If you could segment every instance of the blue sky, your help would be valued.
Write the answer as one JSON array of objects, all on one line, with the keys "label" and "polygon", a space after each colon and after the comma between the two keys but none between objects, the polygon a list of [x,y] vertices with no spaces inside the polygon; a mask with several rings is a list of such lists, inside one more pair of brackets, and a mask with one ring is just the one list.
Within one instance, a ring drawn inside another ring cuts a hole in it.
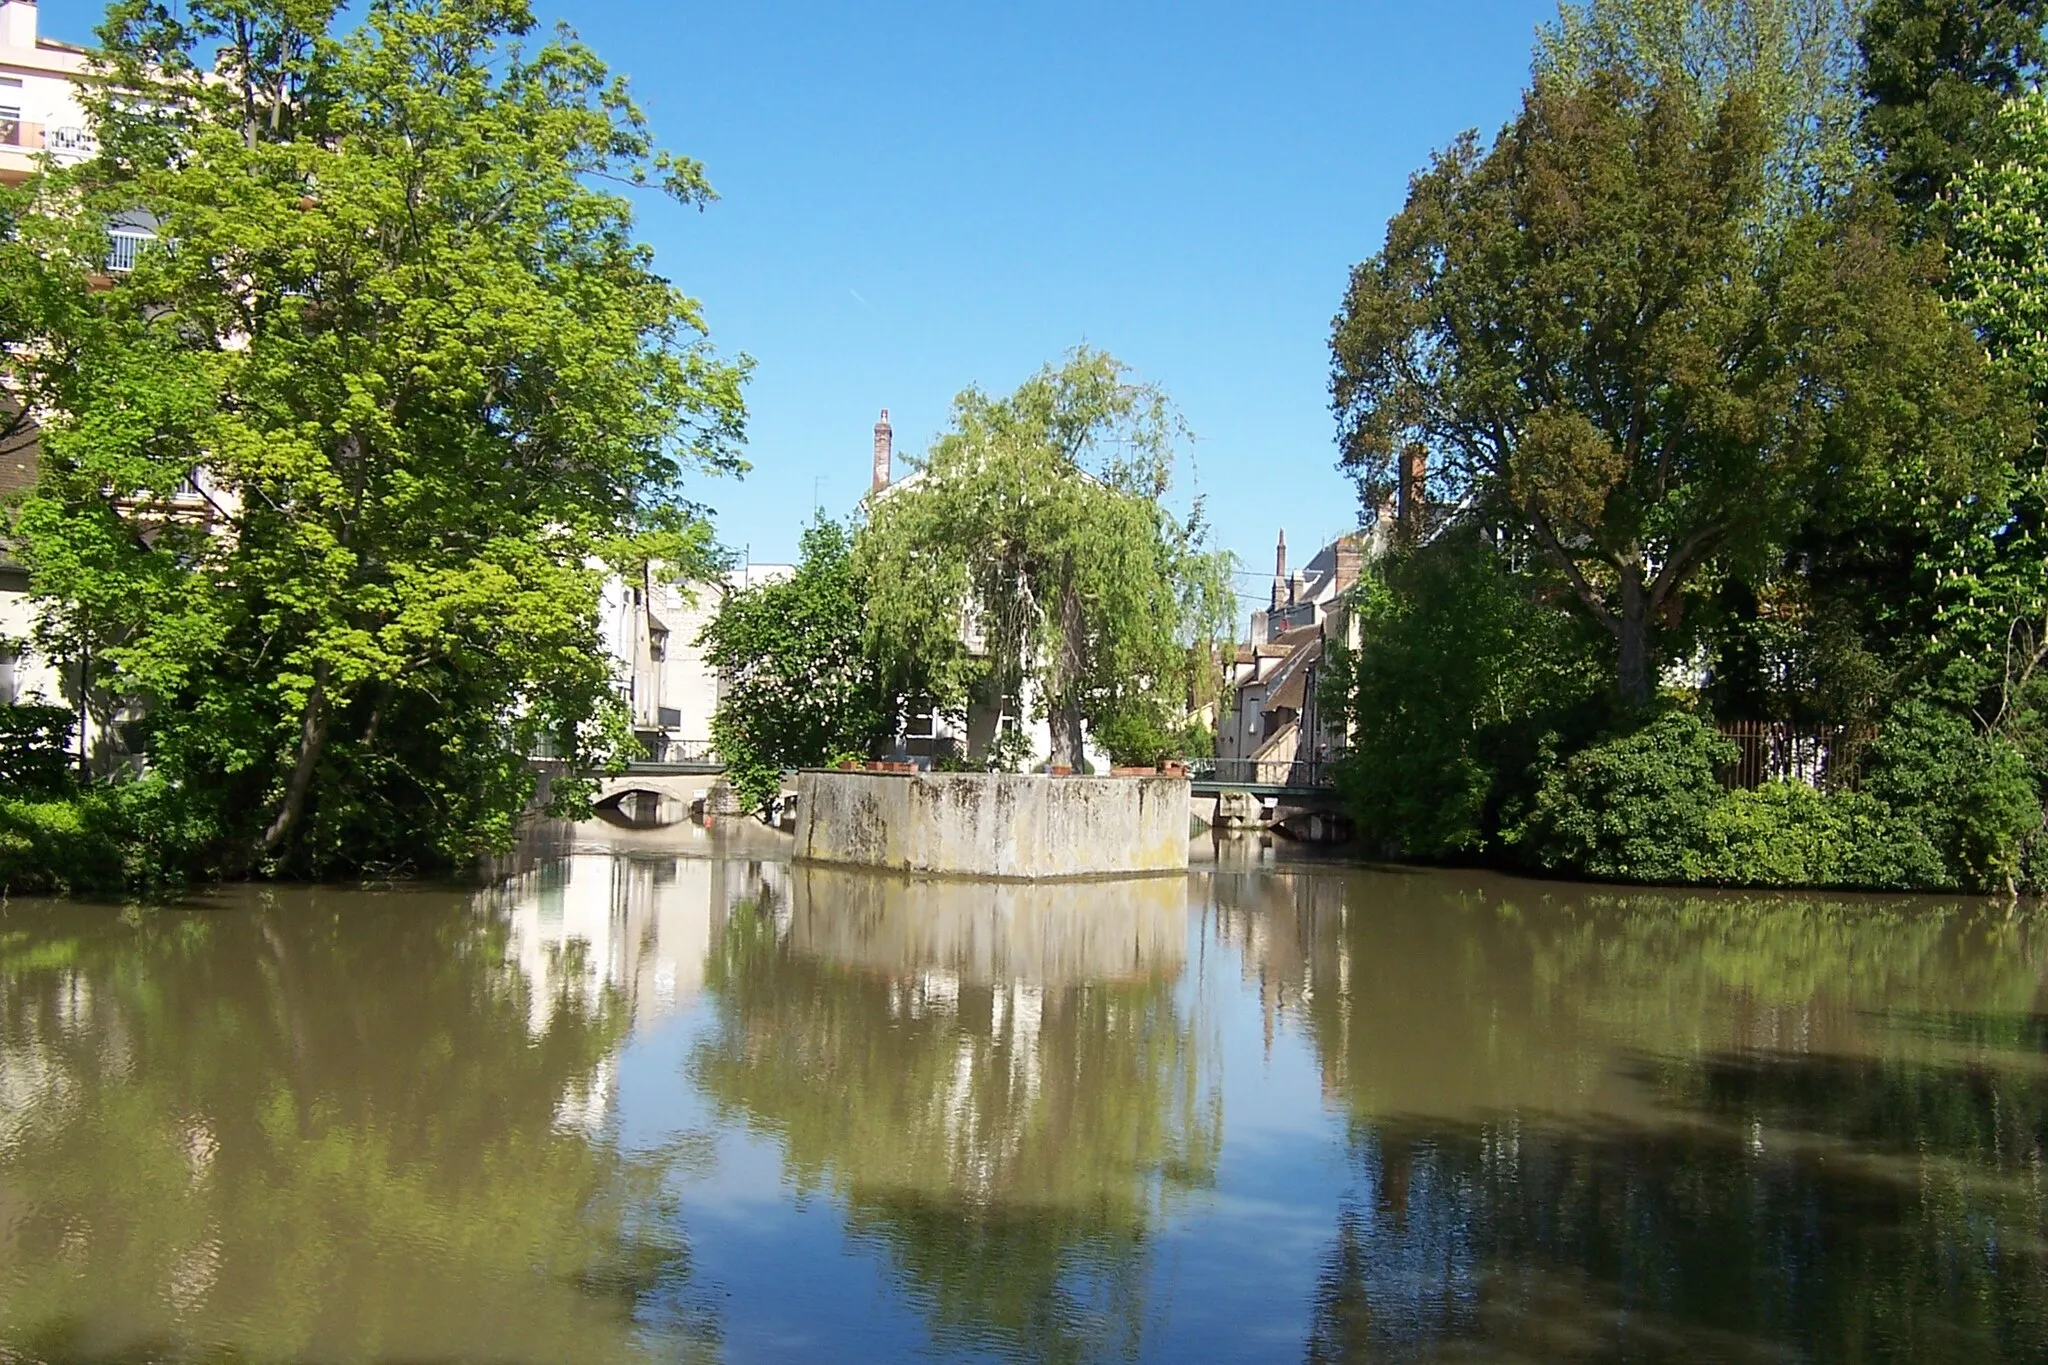
[{"label": "blue sky", "polygon": [[702,214],[649,198],[642,224],[664,271],[703,303],[714,339],[758,363],[749,392],[751,475],[704,485],[725,542],[759,560],[788,558],[815,500],[840,515],[865,492],[876,411],[890,408],[899,452],[921,450],[943,426],[952,396],[971,382],[1001,392],[1080,341],[1107,349],[1173,395],[1197,435],[1192,481],[1206,496],[1217,540],[1267,575],[1277,528],[1302,550],[1355,524],[1355,494],[1336,470],[1327,395],[1327,333],[1351,264],[1375,252],[1412,172],[1467,126],[1494,132],[1519,100],[1536,25],[1555,13],[1555,0],[1448,0],[1439,4],[1036,3],[1028,5],[607,2],[553,9],[537,0],[542,18],[565,17],[632,86],[665,144],[703,161],[721,200]]},{"label": "blue sky", "polygon": [[[725,542],[759,560],[788,559],[815,503],[843,515],[867,488],[872,422],[889,407],[899,451],[920,451],[943,426],[952,396],[970,383],[1001,393],[1078,342],[1107,349],[1174,396],[1198,438],[1180,490],[1204,492],[1217,541],[1266,574],[1278,527],[1301,553],[1355,524],[1355,494],[1334,469],[1325,341],[1350,265],[1374,252],[1415,168],[1467,126],[1494,132],[1519,99],[1535,26],[1555,13],[1555,0],[1446,0],[1439,4],[1115,3],[952,4],[534,0],[543,23],[565,18],[634,89],[665,145],[703,161],[722,199],[702,215],[648,195],[641,224],[664,272],[701,301],[716,344],[757,361],[749,391],[751,475],[702,485]],[[88,39],[87,5],[45,2],[48,35]]]}]

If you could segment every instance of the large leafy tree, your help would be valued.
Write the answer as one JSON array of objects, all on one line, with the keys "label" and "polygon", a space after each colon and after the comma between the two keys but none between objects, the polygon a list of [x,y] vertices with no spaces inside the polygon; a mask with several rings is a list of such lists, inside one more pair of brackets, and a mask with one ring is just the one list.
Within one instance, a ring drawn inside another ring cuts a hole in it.
[{"label": "large leafy tree", "polygon": [[2012,732],[2031,730],[2041,757],[2048,757],[2048,734],[2042,733],[2042,664],[2048,660],[2048,470],[2043,460],[2048,408],[2048,98],[2032,90],[2005,103],[1990,121],[1997,140],[1952,183],[1946,202],[1952,215],[1949,293],[1953,310],[1976,329],[1998,367],[2028,400],[2032,440],[2011,462],[2009,499],[1962,509],[1938,522],[1925,554],[1937,583],[1938,636],[1929,644],[1956,699],[1976,707],[1979,721]]},{"label": "large leafy tree", "polygon": [[1534,67],[1545,79],[1579,85],[1621,73],[1640,86],[1674,93],[1711,119],[1736,90],[1754,102],[1757,118],[1768,134],[1770,171],[1763,211],[1778,215],[1797,211],[1844,184],[1852,173],[1853,150],[1855,47],[1861,0],[1566,0],[1556,21],[1540,29]]},{"label": "large leafy tree", "polygon": [[2035,86],[2048,72],[2048,4],[2040,0],[1871,0],[1860,35],[1863,133],[1881,162],[1883,178],[1915,222],[1939,234],[1947,229],[1949,192],[1956,177],[1980,159],[1997,159],[2003,150],[1999,111],[2006,101]]},{"label": "large leafy tree", "polygon": [[[659,152],[623,85],[568,34],[529,43],[533,20],[523,0],[375,0],[356,31],[337,33],[327,0],[123,0],[101,30],[109,93],[93,102],[101,154],[79,170],[46,176],[19,225],[35,249],[31,350],[16,357],[15,375],[48,414],[43,482],[19,518],[24,548],[56,633],[102,660],[110,687],[146,701],[155,768],[217,822],[222,862],[306,870],[459,858],[504,840],[532,787],[521,758],[545,735],[583,765],[603,762],[620,728],[598,637],[597,589],[604,570],[655,557],[688,571],[709,551],[708,528],[682,490],[692,468],[736,466],[745,368],[709,351],[697,304],[656,273],[622,188],[655,183],[688,204],[711,196],[697,165]],[[108,288],[98,288],[108,221],[154,221],[159,241]]]},{"label": "large leafy tree", "polygon": [[1200,516],[1178,519],[1165,506],[1180,423],[1163,392],[1132,381],[1121,362],[1084,347],[1032,377],[1005,399],[968,389],[955,400],[953,427],[936,442],[918,473],[873,503],[856,547],[870,588],[869,645],[899,691],[920,690],[942,707],[963,708],[971,696],[997,704],[1036,692],[1050,717],[1053,763],[1080,767],[1084,728],[1159,734],[1185,710],[1196,647],[1218,633],[1229,613],[1227,558],[1205,550]]},{"label": "large leafy tree", "polygon": [[1333,394],[1345,466],[1357,476],[1368,509],[1382,500],[1396,462],[1417,446],[1428,452],[1439,495],[1471,507],[1545,559],[1579,607],[1613,638],[1620,699],[1637,706],[1651,698],[1662,637],[1686,590],[1708,568],[1762,571],[1824,486],[1878,501],[1906,489],[1966,487],[1996,437],[1997,407],[1978,345],[1948,319],[1929,284],[1930,261],[1896,247],[1889,201],[1863,192],[1843,195],[1827,208],[1771,217],[1773,159],[1781,135],[1739,83],[1709,112],[1686,90],[1641,82],[1622,71],[1567,82],[1540,76],[1517,118],[1488,150],[1467,136],[1417,178],[1380,254],[1356,268],[1333,334]]},{"label": "large leafy tree", "polygon": [[775,796],[783,770],[867,756],[882,740],[893,712],[881,675],[865,654],[865,592],[852,564],[850,536],[838,525],[821,517],[803,535],[797,572],[787,580],[766,583],[728,595],[700,637],[708,661],[722,672],[723,685],[712,723],[712,738],[736,793],[750,805],[761,805]]}]

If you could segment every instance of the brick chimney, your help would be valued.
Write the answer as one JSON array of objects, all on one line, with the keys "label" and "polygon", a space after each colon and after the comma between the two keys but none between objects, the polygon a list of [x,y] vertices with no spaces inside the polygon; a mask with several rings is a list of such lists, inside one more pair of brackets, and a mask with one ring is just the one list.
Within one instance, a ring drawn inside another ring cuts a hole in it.
[{"label": "brick chimney", "polygon": [[1346,534],[1335,543],[1335,590],[1341,594],[1356,584],[1362,575],[1364,556],[1360,537],[1356,534]]},{"label": "brick chimney", "polygon": [[1275,612],[1279,611],[1287,604],[1288,594],[1287,557],[1284,528],[1279,533],[1276,549],[1276,557],[1270,604],[1270,609]]},{"label": "brick chimney", "polygon": [[0,48],[12,48],[32,50],[36,47],[38,10],[34,0],[0,0]]},{"label": "brick chimney", "polygon": [[1423,445],[1415,443],[1406,447],[1401,457],[1397,495],[1397,521],[1403,533],[1412,537],[1419,533],[1426,492],[1425,484],[1427,452]]},{"label": "brick chimney", "polygon": [[887,409],[882,409],[878,420],[873,429],[873,465],[871,495],[878,493],[890,484],[892,477],[893,455],[893,434]]}]

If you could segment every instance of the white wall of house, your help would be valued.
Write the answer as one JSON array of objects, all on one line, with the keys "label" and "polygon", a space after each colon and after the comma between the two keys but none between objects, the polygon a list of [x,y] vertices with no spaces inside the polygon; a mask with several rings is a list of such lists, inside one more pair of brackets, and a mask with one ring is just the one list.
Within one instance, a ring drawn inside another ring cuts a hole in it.
[{"label": "white wall of house", "polygon": [[[60,161],[82,159],[97,147],[78,96],[77,82],[86,74],[85,49],[51,39],[41,34],[42,13],[56,6],[40,6],[31,0],[0,0],[0,182],[19,181],[34,171],[38,158],[46,153]],[[97,8],[73,3],[67,16],[82,29],[97,18]]]},{"label": "white wall of house", "polygon": [[57,664],[35,650],[29,641],[36,624],[35,604],[27,591],[27,576],[14,568],[0,567],[0,704],[29,703],[67,705],[63,673]]},{"label": "white wall of house", "polygon": [[697,756],[710,743],[712,715],[722,694],[722,680],[695,641],[729,592],[786,579],[795,573],[794,565],[750,564],[715,581],[680,584],[663,582],[655,572],[634,583],[616,578],[606,583],[601,599],[601,634],[620,696],[628,703],[636,732],[663,750],[663,757]]}]

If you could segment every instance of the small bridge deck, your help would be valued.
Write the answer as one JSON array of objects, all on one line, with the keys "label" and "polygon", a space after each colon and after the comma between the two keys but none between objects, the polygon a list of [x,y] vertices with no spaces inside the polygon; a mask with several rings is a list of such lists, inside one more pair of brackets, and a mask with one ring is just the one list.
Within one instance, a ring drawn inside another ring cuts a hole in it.
[{"label": "small bridge deck", "polygon": [[1227,790],[1246,791],[1259,798],[1276,798],[1290,804],[1323,804],[1336,801],[1332,764],[1320,761],[1285,762],[1238,759],[1199,759],[1188,762],[1192,796],[1213,797]]}]

